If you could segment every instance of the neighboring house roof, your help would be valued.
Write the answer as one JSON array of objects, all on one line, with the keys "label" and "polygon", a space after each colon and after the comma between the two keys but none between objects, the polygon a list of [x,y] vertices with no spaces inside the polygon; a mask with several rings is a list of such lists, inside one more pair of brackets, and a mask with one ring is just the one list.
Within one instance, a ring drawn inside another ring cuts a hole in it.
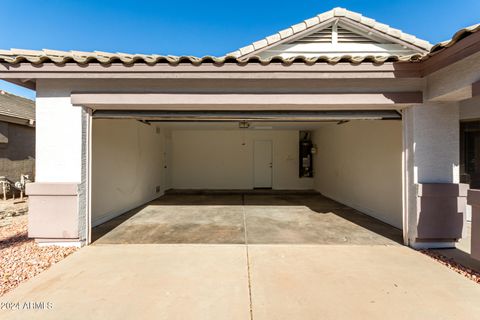
[{"label": "neighboring house roof", "polygon": [[[93,63],[99,63],[103,65],[108,65],[114,63],[120,63],[131,66],[135,63],[144,63],[148,65],[165,64],[174,66],[180,64],[190,64],[197,66],[206,63],[220,65],[234,63],[240,65],[245,65],[249,63],[258,63],[264,65],[272,63],[281,63],[285,65],[302,62],[306,64],[327,63],[332,64],[343,62],[358,64],[365,62],[380,64],[387,62],[417,62],[425,60],[449,47],[453,46],[461,40],[480,31],[480,25],[475,25],[458,31],[452,39],[432,46],[428,42],[414,38],[409,38],[407,34],[355,13],[345,10],[335,9],[324,14],[344,14],[365,24],[370,24],[381,30],[385,30],[385,33],[396,34],[400,39],[412,41],[419,46],[424,45],[424,49],[431,48],[428,52],[410,55],[360,56],[344,55],[333,57],[326,56],[306,57],[302,56],[288,57],[270,57],[266,58],[248,55],[238,56],[229,55],[220,57],[207,56],[203,57],[185,56],[171,56],[136,54],[98,52],[62,51],[45,49],[41,50],[24,50],[20,49],[0,50],[0,62],[12,65],[25,62],[37,65],[44,63],[53,63],[57,64],[74,63],[84,64]],[[306,26],[320,20],[319,16],[301,22]],[[291,27],[291,31],[280,32],[287,34],[295,32],[292,28],[298,29],[303,27],[295,25]]]},{"label": "neighboring house roof", "polygon": [[374,33],[378,37],[391,39],[391,41],[406,45],[420,53],[425,53],[429,51],[432,46],[429,42],[419,39],[412,35],[405,33],[400,30],[396,29],[355,12],[350,11],[343,8],[335,8],[327,12],[323,13],[292,26],[237,50],[228,55],[239,57],[244,57],[248,55],[258,54],[268,49],[296,38],[300,36],[308,35],[311,31],[315,32],[319,29],[321,30],[337,21],[343,21],[355,26],[362,28],[371,35]]},{"label": "neighboring house roof", "polygon": [[34,101],[0,90],[0,120],[10,122],[27,125],[34,126],[35,120],[35,105]]}]

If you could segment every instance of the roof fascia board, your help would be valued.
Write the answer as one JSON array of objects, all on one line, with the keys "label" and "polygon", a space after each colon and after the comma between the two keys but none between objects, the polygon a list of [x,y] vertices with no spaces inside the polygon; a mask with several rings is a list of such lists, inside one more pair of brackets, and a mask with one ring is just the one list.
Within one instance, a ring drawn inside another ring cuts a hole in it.
[{"label": "roof fascia board", "polygon": [[[45,74],[41,73],[34,77],[37,79],[79,79],[100,80],[104,79],[111,80],[125,80],[130,79],[134,80],[149,79],[160,79],[180,80],[199,79],[226,80],[230,79],[247,80],[277,80],[281,79],[286,80],[302,79],[306,80],[311,79],[394,79],[407,78],[411,79],[420,78],[419,72],[403,71],[377,72],[336,72],[332,73],[322,72],[297,72],[283,71],[285,72],[241,73],[119,73],[91,73],[81,74],[77,73]],[[33,76],[35,75],[23,73],[16,75],[9,74],[4,76],[0,71],[0,79],[8,81],[17,77]]]},{"label": "roof fascia board", "polygon": [[385,39],[394,43],[397,43],[406,47],[413,50],[419,51],[423,53],[427,53],[428,51],[424,49],[397,38],[381,32],[373,28],[368,27],[362,24],[350,19],[346,17],[341,19],[340,24],[344,23],[345,24],[353,28],[356,28],[366,33],[370,33],[378,37]]},{"label": "roof fascia board", "polygon": [[334,17],[304,30],[294,35],[290,36],[268,45],[264,47],[253,51],[245,55],[240,55],[239,58],[246,59],[252,56],[258,55],[260,53],[268,50],[276,46],[299,39],[326,27],[334,23],[340,19]]},{"label": "roof fascia board", "polygon": [[422,72],[422,76],[426,76],[435,72],[445,67],[461,60],[467,57],[480,51],[480,32],[476,32],[461,40],[460,40],[451,46],[431,55],[426,59],[420,63],[422,67],[421,72]]},{"label": "roof fascia board", "polygon": [[60,66],[51,63],[38,66],[27,63],[23,63],[13,66],[0,63],[0,77],[8,81],[20,83],[20,79],[61,79],[89,79],[93,78],[104,79],[110,78],[115,79],[167,79],[171,78],[196,79],[206,78],[215,79],[247,79],[251,78],[260,79],[289,79],[304,78],[308,79],[349,78],[420,78],[419,64],[413,63],[398,63],[388,62],[383,64],[365,63],[358,64],[344,63],[331,64],[323,63],[308,65],[301,63],[296,63],[287,66],[279,63],[264,65],[257,64],[239,65],[233,64],[220,67],[211,64],[207,65],[194,66],[189,64],[173,66],[169,65],[158,65],[136,64],[128,67],[120,63],[105,65],[91,63],[87,67],[76,64],[67,64]]},{"label": "roof fascia board", "polygon": [[27,119],[10,116],[2,114],[0,114],[0,121],[27,126],[31,127],[35,127],[35,121],[32,119]]},{"label": "roof fascia board", "polygon": [[343,93],[297,94],[203,94],[165,93],[71,93],[71,104],[89,107],[95,110],[113,110],[130,108],[141,110],[159,109],[164,110],[217,110],[222,111],[231,110],[319,110],[335,108],[346,109],[364,108],[371,109],[394,109],[403,106],[423,103],[423,92],[378,92],[374,93]]},{"label": "roof fascia board", "polygon": [[321,63],[310,65],[300,62],[289,65],[285,65],[280,63],[272,63],[265,65],[253,62],[245,65],[231,64],[225,64],[221,66],[206,63],[198,66],[189,64],[170,65],[166,64],[160,64],[150,65],[143,63],[137,63],[130,66],[126,66],[121,63],[114,63],[107,65],[103,65],[99,63],[90,63],[87,65],[81,65],[74,63],[70,63],[59,66],[53,63],[45,63],[41,65],[33,65],[27,62],[23,62],[15,65],[10,65],[7,63],[0,63],[0,72],[14,74],[18,72],[25,73],[43,73],[82,72],[86,73],[93,72],[117,72],[121,73],[142,72],[148,72],[152,73],[159,72],[195,72],[199,73],[206,72],[215,72],[219,73],[228,72],[249,72],[293,71],[315,72],[322,71],[337,72],[354,71],[366,71],[373,72],[377,71],[410,70],[416,69],[415,64],[404,62],[386,62],[381,64],[377,64],[370,62],[363,62],[359,64],[355,64],[347,62],[340,62],[335,64]]}]

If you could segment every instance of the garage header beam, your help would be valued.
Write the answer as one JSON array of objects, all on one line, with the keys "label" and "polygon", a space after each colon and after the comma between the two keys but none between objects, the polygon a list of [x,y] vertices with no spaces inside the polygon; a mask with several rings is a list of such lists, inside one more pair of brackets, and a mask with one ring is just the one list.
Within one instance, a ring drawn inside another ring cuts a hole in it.
[{"label": "garage header beam", "polygon": [[212,93],[204,94],[162,93],[71,93],[71,104],[90,107],[95,110],[150,110],[203,111],[207,110],[214,111],[248,111],[257,110],[269,111],[280,110],[302,111],[313,110],[376,110],[397,109],[411,105],[423,103],[423,96],[421,92],[394,92],[392,93],[322,93],[282,94],[238,94]]}]

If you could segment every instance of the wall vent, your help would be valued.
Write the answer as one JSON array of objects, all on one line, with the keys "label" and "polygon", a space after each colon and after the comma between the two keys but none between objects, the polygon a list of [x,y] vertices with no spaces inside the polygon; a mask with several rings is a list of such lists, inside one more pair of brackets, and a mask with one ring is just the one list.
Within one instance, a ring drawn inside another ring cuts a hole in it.
[{"label": "wall vent", "polygon": [[294,44],[317,43],[333,43],[334,38],[333,34],[335,28],[337,33],[337,43],[380,43],[367,37],[347,29],[339,25],[335,26],[337,27],[331,26],[329,27],[310,34],[304,37],[289,42],[289,44]]},{"label": "wall vent", "polygon": [[332,26],[330,26],[330,27],[316,32],[299,39],[289,42],[292,44],[309,43],[313,42],[322,43],[331,43],[332,41]]}]

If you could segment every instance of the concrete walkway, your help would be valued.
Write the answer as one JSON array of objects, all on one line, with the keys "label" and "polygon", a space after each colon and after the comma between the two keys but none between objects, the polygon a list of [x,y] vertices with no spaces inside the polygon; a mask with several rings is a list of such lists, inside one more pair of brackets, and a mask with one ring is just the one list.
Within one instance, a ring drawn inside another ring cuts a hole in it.
[{"label": "concrete walkway", "polygon": [[0,302],[49,302],[52,308],[47,310],[0,311],[0,319],[234,319],[408,319],[480,319],[480,286],[423,255],[404,246],[369,245],[185,245],[132,244],[126,245],[94,245],[83,249],[1,298]]}]

